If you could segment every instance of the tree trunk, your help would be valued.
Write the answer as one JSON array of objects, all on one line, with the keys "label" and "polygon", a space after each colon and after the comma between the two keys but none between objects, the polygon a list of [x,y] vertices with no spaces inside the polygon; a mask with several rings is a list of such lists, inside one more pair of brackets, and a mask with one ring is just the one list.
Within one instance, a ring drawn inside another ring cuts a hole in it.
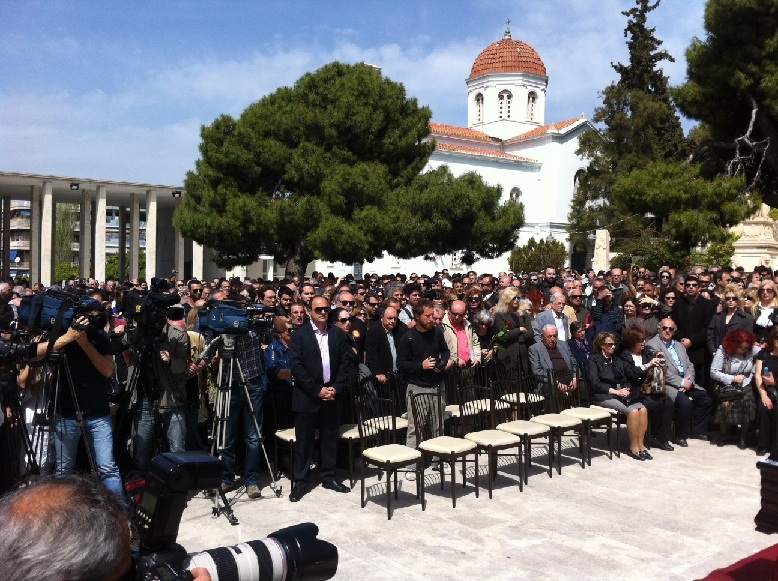
[{"label": "tree trunk", "polygon": [[286,262],[285,269],[286,277],[298,276],[302,279],[305,275],[306,270],[308,265],[314,258],[308,248],[306,242],[302,239],[298,244]]}]

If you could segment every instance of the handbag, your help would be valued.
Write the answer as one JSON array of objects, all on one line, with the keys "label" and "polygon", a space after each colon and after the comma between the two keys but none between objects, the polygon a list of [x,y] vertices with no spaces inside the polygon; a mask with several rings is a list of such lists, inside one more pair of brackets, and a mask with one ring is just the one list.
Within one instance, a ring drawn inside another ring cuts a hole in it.
[{"label": "handbag", "polygon": [[[714,380],[714,388],[719,402],[737,401],[743,398],[746,392],[750,387],[734,384],[726,384],[722,382]],[[740,361],[740,369],[734,374],[731,369],[731,358],[727,355],[725,355],[724,363],[721,369],[726,373],[734,375],[742,374],[745,369],[745,362]]]},{"label": "handbag", "polygon": [[667,367],[666,363],[663,361],[660,365],[654,366],[649,369],[645,378],[641,386],[640,391],[645,395],[666,395],[666,385],[665,383]]}]

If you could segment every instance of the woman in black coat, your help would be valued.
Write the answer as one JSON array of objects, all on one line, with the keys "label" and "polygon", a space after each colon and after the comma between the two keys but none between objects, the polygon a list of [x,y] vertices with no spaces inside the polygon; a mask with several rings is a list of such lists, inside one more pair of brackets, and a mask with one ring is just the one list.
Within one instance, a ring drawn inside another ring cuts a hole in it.
[{"label": "woman in black coat", "polygon": [[[648,372],[649,367],[660,363],[663,353],[657,354],[645,346],[647,335],[643,329],[637,326],[629,326],[622,332],[623,349],[618,356],[626,366],[633,368],[633,378],[631,382],[633,390],[639,390]],[[642,404],[647,408],[650,417],[651,433],[653,437],[655,446],[666,451],[672,451],[673,447],[670,443],[672,435],[672,424],[675,410],[674,403],[666,394],[647,395],[643,394]]]},{"label": "woman in black coat", "polygon": [[707,349],[712,356],[721,344],[725,335],[732,330],[743,329],[750,333],[754,333],[754,317],[743,310],[743,298],[740,286],[735,284],[728,284],[723,292],[722,311],[714,316],[709,325],[707,332]]}]

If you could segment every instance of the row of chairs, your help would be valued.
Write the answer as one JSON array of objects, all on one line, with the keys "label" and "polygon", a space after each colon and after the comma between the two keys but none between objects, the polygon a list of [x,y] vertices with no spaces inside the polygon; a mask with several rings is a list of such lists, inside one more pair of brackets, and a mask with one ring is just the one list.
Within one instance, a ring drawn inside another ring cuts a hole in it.
[{"label": "row of chairs", "polygon": [[[401,377],[394,378],[392,393],[376,394],[377,388],[367,380],[357,394],[357,428],[362,449],[361,479],[361,506],[365,506],[365,470],[371,466],[378,468],[380,477],[386,472],[387,515],[391,518],[391,481],[394,480],[394,498],[398,499],[397,484],[399,470],[411,467],[416,473],[417,495],[425,509],[422,465],[437,461],[443,489],[445,478],[444,463],[450,466],[452,503],[456,507],[456,461],[462,462],[463,488],[467,485],[467,459],[473,455],[473,472],[476,496],[479,492],[478,454],[487,456],[489,498],[492,498],[492,484],[496,477],[499,456],[507,454],[516,458],[519,489],[527,484],[533,443],[546,444],[548,451],[548,475],[552,478],[554,460],[559,475],[562,467],[562,438],[566,433],[577,432],[581,466],[591,465],[592,451],[591,433],[596,428],[606,429],[609,446],[609,458],[613,457],[613,417],[608,410],[581,405],[581,389],[566,391],[560,390],[552,376],[528,376],[502,369],[487,380],[487,385],[476,385],[471,369],[449,374],[445,383],[445,403],[442,394],[410,393],[411,409],[405,411],[406,387]],[[402,422],[408,412],[412,414],[418,443],[416,451],[397,443],[402,431]]]}]

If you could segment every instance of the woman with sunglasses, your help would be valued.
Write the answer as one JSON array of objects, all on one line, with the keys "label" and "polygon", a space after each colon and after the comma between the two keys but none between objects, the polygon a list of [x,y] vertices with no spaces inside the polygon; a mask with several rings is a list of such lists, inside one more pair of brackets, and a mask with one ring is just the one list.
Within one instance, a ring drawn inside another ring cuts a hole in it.
[{"label": "woman with sunglasses", "polygon": [[771,280],[767,280],[760,283],[757,292],[757,301],[751,308],[751,313],[754,318],[754,332],[759,343],[766,344],[770,332],[772,328],[778,321],[778,294],[776,286]]},{"label": "woman with sunglasses", "polygon": [[[618,342],[617,335],[608,331],[598,334],[594,341],[593,350],[588,363],[588,374],[590,386],[590,397],[593,403],[602,407],[614,409],[627,416],[627,430],[630,442],[629,456],[640,461],[654,459],[643,445],[648,425],[648,411],[641,401],[642,396],[630,386],[639,380],[634,366],[626,365],[623,359],[614,356]],[[655,364],[653,360],[647,366]]]},{"label": "woman with sunglasses", "polygon": [[648,296],[643,295],[638,297],[637,302],[636,316],[626,319],[625,327],[635,326],[641,329],[646,335],[646,339],[651,339],[657,334],[659,325],[659,319],[656,315],[655,308],[659,308],[659,302]]},{"label": "woman with sunglasses", "polygon": [[722,343],[725,336],[731,331],[738,329],[744,329],[750,333],[754,333],[754,317],[743,310],[743,296],[739,285],[733,284],[727,284],[724,290],[722,301],[722,310],[713,317],[707,331],[707,349],[712,356]]},{"label": "woman with sunglasses", "polygon": [[355,338],[352,334],[351,325],[351,317],[349,312],[344,308],[335,308],[329,313],[328,322],[335,325],[343,331],[346,337],[348,349],[349,360],[351,364],[351,370],[357,371],[360,362]]},{"label": "woman with sunglasses", "polygon": [[476,285],[467,290],[465,294],[465,300],[467,311],[467,319],[473,324],[475,315],[483,309],[483,293],[481,287]]},{"label": "woman with sunglasses", "polygon": [[671,315],[672,309],[674,305],[681,293],[678,293],[674,287],[669,287],[669,286],[662,289],[660,293],[659,302],[660,302],[658,315],[660,320]]}]

